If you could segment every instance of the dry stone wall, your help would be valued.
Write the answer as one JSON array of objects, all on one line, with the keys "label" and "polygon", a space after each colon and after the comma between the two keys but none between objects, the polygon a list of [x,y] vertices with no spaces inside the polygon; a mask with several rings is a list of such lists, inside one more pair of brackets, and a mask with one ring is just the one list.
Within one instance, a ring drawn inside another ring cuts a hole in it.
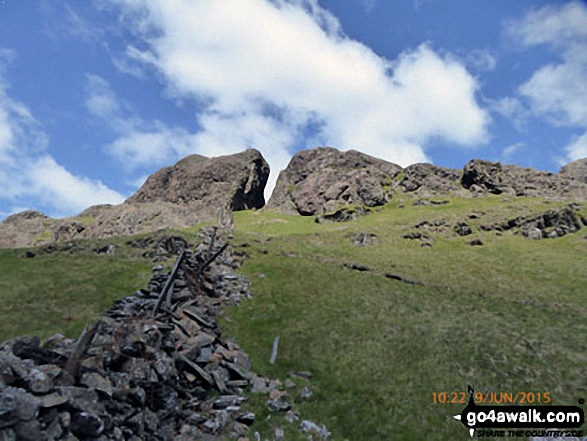
[{"label": "dry stone wall", "polygon": [[[247,439],[242,436],[255,420],[255,415],[243,409],[245,390],[268,395],[268,408],[275,412],[287,412],[293,423],[300,417],[288,401],[280,381],[270,381],[253,373],[247,355],[235,341],[223,338],[215,319],[225,305],[234,305],[251,295],[248,281],[235,271],[243,258],[235,253],[216,235],[216,229],[208,228],[201,231],[202,242],[194,249],[189,249],[184,238],[170,237],[155,242],[144,239],[132,245],[143,247],[154,245],[152,254],[146,251],[144,255],[160,261],[163,249],[170,255],[180,254],[174,266],[168,273],[161,264],[155,265],[149,286],[119,300],[75,341],[58,334],[41,343],[37,336],[24,336],[0,344],[0,440],[46,441],[61,440],[133,440],[194,440]],[[330,434],[324,427],[315,425],[325,435],[315,439],[326,439]],[[299,430],[305,430],[314,423],[303,420]]]}]

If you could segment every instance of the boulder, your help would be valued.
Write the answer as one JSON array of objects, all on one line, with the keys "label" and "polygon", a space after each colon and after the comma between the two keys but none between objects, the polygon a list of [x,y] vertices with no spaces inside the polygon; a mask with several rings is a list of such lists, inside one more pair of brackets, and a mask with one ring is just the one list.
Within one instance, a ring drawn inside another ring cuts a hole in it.
[{"label": "boulder", "polygon": [[459,222],[455,225],[454,229],[456,233],[460,236],[466,236],[472,234],[472,230],[470,226],[467,223],[463,222]]},{"label": "boulder", "polygon": [[360,247],[372,246],[378,244],[378,239],[376,234],[372,233],[359,233],[352,236],[352,241],[355,246]]},{"label": "boulder", "polygon": [[314,215],[332,212],[349,205],[364,205],[370,207],[381,206],[388,202],[393,191],[394,179],[402,170],[400,166],[370,156],[353,150],[345,152],[329,147],[323,147],[298,152],[292,159],[286,169],[280,173],[275,188],[267,206],[278,211],[304,215]]},{"label": "boulder", "polygon": [[337,210],[334,212],[316,216],[315,223],[323,223],[328,221],[333,222],[347,222],[353,220],[371,213],[371,209],[367,209],[360,206],[358,207],[349,206]]}]

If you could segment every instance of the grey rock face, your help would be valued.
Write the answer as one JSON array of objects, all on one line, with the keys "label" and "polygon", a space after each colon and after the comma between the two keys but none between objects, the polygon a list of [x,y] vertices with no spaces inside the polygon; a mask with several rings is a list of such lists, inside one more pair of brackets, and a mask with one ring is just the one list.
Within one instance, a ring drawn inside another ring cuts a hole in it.
[{"label": "grey rock face", "polygon": [[569,179],[573,180],[587,184],[587,158],[583,158],[570,163],[562,167],[559,173],[560,176]]},{"label": "grey rock face", "polygon": [[322,440],[326,440],[330,438],[331,434],[324,425],[319,425],[311,421],[303,420],[300,427],[303,432],[317,435]]},{"label": "grey rock face", "polygon": [[577,161],[566,166],[558,174],[510,165],[503,165],[499,163],[474,159],[465,166],[461,182],[464,188],[479,193],[506,194],[510,196],[534,196],[554,198],[563,198],[583,200],[587,198],[586,171],[587,166],[584,160]]},{"label": "grey rock face", "polygon": [[530,239],[553,238],[561,237],[567,234],[578,232],[584,225],[583,219],[580,217],[573,204],[558,210],[549,210],[541,214],[527,217],[519,217],[503,222],[490,225],[485,225],[480,227],[481,230],[486,231],[496,230],[497,231],[512,231],[517,232]]},{"label": "grey rock face", "polygon": [[261,208],[265,204],[263,192],[269,173],[269,166],[258,150],[250,149],[242,153],[222,157],[208,158],[198,155],[192,155],[183,159],[173,166],[164,168],[149,177],[145,183],[134,195],[127,199],[126,203],[163,202],[169,202],[175,204],[219,207],[230,204],[235,211],[254,208]]},{"label": "grey rock face", "polygon": [[450,192],[456,191],[461,188],[460,181],[462,173],[457,170],[435,166],[431,164],[424,163],[409,165],[404,171],[404,177],[399,185],[407,192],[413,192],[424,195],[446,194]]},{"label": "grey rock face", "polygon": [[75,435],[82,438],[94,438],[100,436],[104,429],[104,423],[99,416],[86,412],[80,412],[72,415],[70,430]]},{"label": "grey rock face", "polygon": [[380,206],[388,202],[391,196],[393,185],[393,179],[403,170],[399,166],[356,151],[341,152],[333,148],[325,147],[298,152],[291,160],[287,168],[280,173],[276,186],[267,206],[278,211],[308,215],[328,213],[352,204],[363,205],[370,207]]},{"label": "grey rock face", "polygon": [[373,233],[359,233],[354,235],[352,239],[353,244],[358,247],[363,247],[376,245],[378,242],[377,236]]},{"label": "grey rock face", "polygon": [[47,219],[47,216],[41,212],[33,210],[27,210],[17,213],[7,217],[2,223],[9,224],[16,224],[20,223],[24,221],[36,220],[40,220]]}]

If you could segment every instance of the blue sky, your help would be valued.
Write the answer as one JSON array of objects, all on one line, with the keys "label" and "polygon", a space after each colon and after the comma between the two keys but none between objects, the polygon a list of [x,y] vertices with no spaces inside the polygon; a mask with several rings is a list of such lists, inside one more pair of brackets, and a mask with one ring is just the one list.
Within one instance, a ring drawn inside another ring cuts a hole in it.
[{"label": "blue sky", "polygon": [[261,151],[273,169],[266,194],[270,193],[279,172],[297,150],[324,145],[358,150],[404,166],[421,161],[460,169],[472,157],[555,171],[566,162],[587,156],[587,5],[584,1],[472,0],[178,0],[167,2],[148,0],[37,1],[0,0],[0,219],[24,209],[36,209],[58,218],[75,214],[93,204],[119,203],[136,191],[148,175],[192,153],[214,156],[235,153],[251,146]]}]

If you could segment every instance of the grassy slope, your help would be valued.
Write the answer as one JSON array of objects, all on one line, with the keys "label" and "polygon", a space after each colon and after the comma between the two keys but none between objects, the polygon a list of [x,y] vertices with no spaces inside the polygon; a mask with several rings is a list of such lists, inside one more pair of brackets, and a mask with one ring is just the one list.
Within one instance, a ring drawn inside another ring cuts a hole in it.
[{"label": "grassy slope", "polygon": [[[22,259],[23,249],[0,249],[0,341],[24,334],[34,334],[44,338],[59,332],[76,339],[85,324],[97,318],[102,312],[110,307],[113,301],[146,286],[150,277],[151,261],[140,257],[143,250],[124,247],[124,238],[115,238],[80,242],[86,250],[74,255],[63,252],[48,254],[40,254],[33,258]],[[116,243],[122,246],[115,255],[97,255],[91,249],[111,243]]]},{"label": "grassy slope", "polygon": [[[315,393],[309,400],[295,400],[304,418],[327,424],[336,440],[443,439],[467,439],[464,427],[450,418],[464,407],[460,404],[433,404],[432,392],[464,390],[469,383],[479,391],[550,391],[554,404],[576,404],[576,399],[587,394],[587,292],[587,242],[584,231],[555,240],[530,241],[516,236],[478,233],[476,227],[531,211],[540,211],[558,206],[527,198],[504,204],[500,198],[454,200],[446,206],[398,208],[397,201],[378,213],[344,224],[315,224],[312,219],[260,211],[236,213],[235,246],[246,243],[249,257],[242,271],[251,278],[254,298],[227,310],[222,325],[226,336],[233,335],[251,356],[254,371],[284,380],[291,370],[309,370],[315,374],[309,382]],[[96,317],[116,299],[146,285],[152,263],[140,257],[141,251],[122,247],[116,256],[97,256],[89,251],[73,257],[62,253],[20,260],[21,250],[0,250],[0,340],[27,332],[46,336],[59,331],[75,337],[85,322]],[[453,223],[464,219],[476,230],[473,236],[459,237],[452,233],[434,234],[433,248],[420,248],[420,242],[401,239],[415,223],[439,219]],[[273,424],[285,428],[289,440],[297,438],[289,424],[276,415],[267,420],[262,397],[250,397],[259,419],[254,427],[267,437]],[[423,282],[424,286],[411,285],[341,268],[343,262],[361,263],[381,272],[388,272]],[[358,231],[378,234],[379,245],[357,249],[349,236]],[[268,364],[273,339],[280,334],[281,340],[276,365]],[[465,243],[478,236],[486,246],[471,247]],[[467,214],[485,212],[480,220],[467,220]],[[125,242],[123,238],[93,242],[97,243]]]},{"label": "grassy slope", "polygon": [[[468,383],[480,391],[550,391],[554,404],[573,404],[587,393],[587,290],[587,244],[584,231],[555,240],[532,241],[507,234],[498,238],[494,232],[459,237],[452,233],[436,234],[433,248],[422,248],[419,241],[409,241],[401,238],[417,221],[443,219],[452,222],[464,219],[474,226],[526,212],[557,206],[529,199],[510,204],[495,199],[457,200],[447,206],[400,209],[392,204],[382,212],[347,224],[316,224],[307,219],[259,213],[238,213],[236,242],[250,242],[249,259],[243,270],[251,278],[255,298],[226,312],[231,321],[223,325],[227,333],[235,335],[253,359],[254,368],[267,375],[284,379],[291,370],[308,370],[314,373],[315,396],[299,405],[304,417],[324,422],[338,439],[358,440],[417,439],[465,439],[465,429],[449,417],[463,410],[463,404],[433,404],[432,392],[466,390]],[[423,282],[425,286],[416,286],[342,268],[342,262],[354,262]],[[358,231],[378,234],[380,245],[357,249],[348,236]],[[278,362],[272,366],[268,362],[274,336],[281,335]],[[272,425],[289,426],[275,417],[260,424],[267,432]],[[486,246],[472,247],[465,243],[478,236]],[[466,214],[486,212],[480,220],[467,220]]]}]

